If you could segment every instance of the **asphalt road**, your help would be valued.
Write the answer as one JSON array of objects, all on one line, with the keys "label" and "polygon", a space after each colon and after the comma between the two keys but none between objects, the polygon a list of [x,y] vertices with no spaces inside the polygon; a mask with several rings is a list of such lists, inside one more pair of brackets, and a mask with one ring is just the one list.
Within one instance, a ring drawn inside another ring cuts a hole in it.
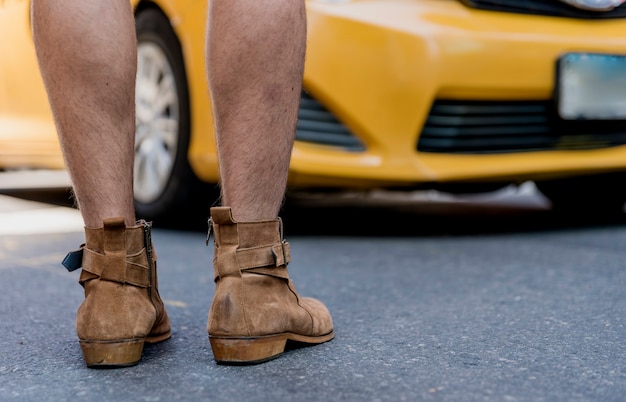
[{"label": "asphalt road", "polygon": [[85,368],[74,330],[75,312],[82,299],[77,272],[67,273],[58,262],[83,241],[80,219],[64,192],[13,192],[0,196],[0,401],[495,401],[626,401],[626,221],[622,218],[600,221],[582,214],[574,219],[554,216],[541,198],[527,190],[455,200],[432,192],[399,198],[390,195],[292,201],[285,212],[286,236],[292,247],[291,275],[300,293],[322,299],[333,313],[337,338],[323,345],[288,351],[282,357],[261,365],[241,367],[215,365],[204,328],[213,291],[210,247],[204,247],[205,229],[176,230],[155,225],[154,236],[159,258],[160,287],[175,331],[171,340],[146,348],[141,365],[118,370],[94,370]]}]

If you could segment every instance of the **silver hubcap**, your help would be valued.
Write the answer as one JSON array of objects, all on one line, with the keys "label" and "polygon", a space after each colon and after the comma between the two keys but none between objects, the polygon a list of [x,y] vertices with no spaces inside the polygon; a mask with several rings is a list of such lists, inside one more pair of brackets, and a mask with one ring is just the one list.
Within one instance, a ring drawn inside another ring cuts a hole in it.
[{"label": "silver hubcap", "polygon": [[150,42],[139,42],[138,47],[138,63],[136,87],[136,126],[134,176],[134,195],[136,200],[143,203],[153,202],[161,195],[172,173],[177,150],[179,118],[179,109],[176,83],[173,72],[165,54],[158,45]]}]

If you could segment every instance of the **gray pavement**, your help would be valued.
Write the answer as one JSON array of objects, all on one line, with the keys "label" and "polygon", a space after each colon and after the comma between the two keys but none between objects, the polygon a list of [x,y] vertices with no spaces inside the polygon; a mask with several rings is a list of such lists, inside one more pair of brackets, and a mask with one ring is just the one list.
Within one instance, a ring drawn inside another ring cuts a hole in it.
[{"label": "gray pavement", "polygon": [[[206,317],[213,290],[211,261],[212,249],[204,246],[205,234],[201,228],[183,231],[156,227],[154,235],[158,253],[161,288],[174,329],[172,340],[146,348],[141,365],[119,370],[94,370],[85,368],[74,330],[75,312],[82,299],[77,272],[68,273],[58,264],[66,252],[83,242],[79,224],[56,218],[60,212],[76,217],[74,209],[30,202],[0,197],[0,292],[0,401],[496,401],[626,401],[626,226],[623,221],[563,220],[550,214],[540,201],[516,197],[489,203],[461,203],[453,208],[442,202],[420,204],[392,202],[385,207],[347,202],[339,206],[297,206],[285,211],[287,239],[293,245],[290,272],[301,294],[323,299],[333,314],[337,338],[323,345],[290,351],[266,364],[243,367],[215,365],[205,331]],[[14,233],[1,223],[19,211],[48,209],[48,224],[33,224],[33,233]]]}]

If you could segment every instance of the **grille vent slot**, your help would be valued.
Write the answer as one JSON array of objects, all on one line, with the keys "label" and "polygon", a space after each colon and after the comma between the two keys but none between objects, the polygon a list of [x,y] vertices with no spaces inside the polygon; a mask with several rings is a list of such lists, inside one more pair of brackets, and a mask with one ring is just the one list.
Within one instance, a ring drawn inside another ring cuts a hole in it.
[{"label": "grille vent slot", "polygon": [[626,144],[626,121],[566,121],[559,118],[551,101],[459,101],[439,100],[434,102],[417,144],[418,151],[425,152],[464,153],[496,153],[564,149],[592,149]]},{"label": "grille vent slot", "polygon": [[296,133],[296,140],[306,142],[335,147],[339,147],[345,150],[354,151],[361,151],[365,150],[364,144],[347,129],[335,116],[316,100],[303,91],[301,96]]}]

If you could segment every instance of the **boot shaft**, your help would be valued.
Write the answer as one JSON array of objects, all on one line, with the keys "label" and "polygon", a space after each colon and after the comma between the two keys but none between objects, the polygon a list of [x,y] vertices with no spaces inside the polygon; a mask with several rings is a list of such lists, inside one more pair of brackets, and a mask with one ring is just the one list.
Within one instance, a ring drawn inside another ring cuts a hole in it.
[{"label": "boot shaft", "polygon": [[97,278],[125,284],[125,283],[144,288],[150,293],[152,288],[157,286],[156,279],[156,256],[154,252],[151,237],[151,223],[140,220],[135,226],[127,227],[122,218],[105,219],[101,228],[85,228],[85,244],[82,249],[82,270],[80,280],[81,285],[91,279]]},{"label": "boot shaft", "polygon": [[211,220],[212,226],[208,229],[213,230],[215,238],[215,246],[220,247],[236,246],[240,248],[248,248],[274,244],[282,242],[282,222],[279,218],[267,221],[247,222],[236,222],[232,215],[231,209],[227,207],[215,207],[211,209]]},{"label": "boot shaft", "polygon": [[[85,227],[85,247],[95,252],[103,254],[113,252],[125,252],[130,255],[139,253],[145,247],[152,252],[152,242],[151,238],[152,224],[143,220],[137,221],[136,226],[126,226],[122,218],[105,219],[102,227],[96,228],[91,228]],[[149,253],[146,253],[147,258]]]},{"label": "boot shaft", "polygon": [[213,207],[211,211],[209,234],[214,233],[214,266],[215,280],[229,276],[241,276],[242,272],[265,274],[287,279],[286,267],[290,260],[290,251],[289,244],[282,237],[282,221],[278,218],[274,220],[253,222],[238,222],[233,219],[230,207]]}]

